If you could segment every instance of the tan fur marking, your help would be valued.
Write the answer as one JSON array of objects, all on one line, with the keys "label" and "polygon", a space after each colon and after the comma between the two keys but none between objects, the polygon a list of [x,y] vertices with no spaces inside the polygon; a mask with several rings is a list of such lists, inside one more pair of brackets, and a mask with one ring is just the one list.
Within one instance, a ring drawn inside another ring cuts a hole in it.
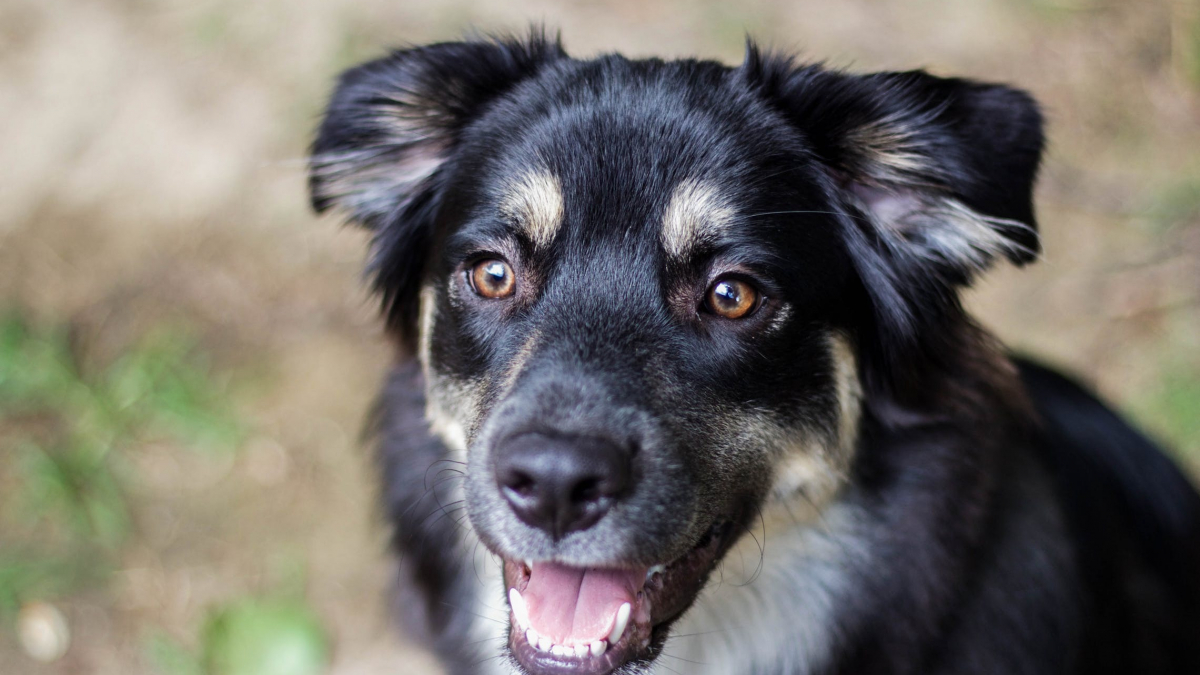
[{"label": "tan fur marking", "polygon": [[431,285],[423,285],[419,293],[418,328],[418,358],[427,380],[430,374],[430,350],[436,310],[436,289]]},{"label": "tan fur marking", "polygon": [[918,148],[914,141],[915,136],[905,123],[889,119],[885,119],[858,127],[847,134],[846,141],[851,148],[863,154],[867,164],[866,168],[872,177],[887,180],[902,180],[905,174],[911,175],[930,169],[928,159],[918,152]]},{"label": "tan fur marking", "polygon": [[467,444],[465,420],[468,416],[468,408],[476,408],[478,399],[478,388],[465,383],[458,382],[437,373],[431,365],[430,348],[434,324],[436,320],[436,290],[427,284],[421,290],[418,323],[418,356],[426,382],[427,397],[425,414],[432,432],[444,442],[455,460],[465,461]]},{"label": "tan fur marking", "polygon": [[[862,397],[856,361],[848,338],[834,333],[828,336],[839,418],[833,429],[784,427],[768,414],[755,414],[748,426],[743,421],[742,432],[781,449],[774,485],[760,518],[723,558],[721,581],[711,582],[676,629],[683,634],[701,633],[713,636],[703,641],[679,641],[669,647],[671,655],[699,664],[692,672],[714,674],[776,669],[784,662],[786,672],[807,673],[823,671],[835,641],[831,631],[840,599],[845,597],[852,578],[846,570],[867,556],[868,541],[857,534],[862,516],[861,509],[843,500],[853,459]],[[802,603],[806,611],[795,613],[795,604]],[[786,622],[788,631],[773,630]],[[774,661],[781,654],[789,660]]]},{"label": "tan fur marking", "polygon": [[[450,460],[467,463],[467,436],[465,426],[455,414],[455,403],[470,400],[471,392],[435,372],[431,362],[431,343],[436,316],[436,290],[431,284],[421,287],[419,298],[418,329],[418,357],[427,385],[427,397],[425,415],[431,431],[448,447]],[[480,570],[479,574],[468,575],[469,582],[474,581],[473,590],[477,598],[491,597],[503,592],[502,585],[495,582],[503,578],[494,556],[481,546],[470,519],[460,522],[462,535],[458,540],[458,551],[461,558],[471,560],[471,568]],[[502,624],[480,613],[472,622],[472,640],[480,644],[501,638]],[[448,503],[463,499],[463,481],[455,480],[448,484],[453,493]],[[505,669],[483,671],[500,675]]]},{"label": "tan fur marking", "polygon": [[[757,414],[741,426],[741,433],[781,448],[773,489],[757,521],[723,558],[721,581],[711,582],[676,629],[683,634],[701,633],[713,636],[703,641],[680,641],[670,645],[671,655],[699,664],[692,672],[718,674],[779,667],[779,662],[757,663],[755,659],[788,655],[786,672],[809,673],[823,670],[835,642],[831,631],[839,600],[848,594],[848,567],[867,556],[868,541],[858,535],[861,510],[843,500],[856,447],[862,397],[857,363],[849,338],[835,332],[828,337],[839,416],[834,429],[786,429],[768,414]],[[803,603],[806,611],[795,613],[795,603]],[[788,631],[773,630],[786,622]]]},{"label": "tan fur marking", "polygon": [[502,391],[507,392],[511,389],[522,372],[533,353],[536,346],[541,337],[541,332],[535,329],[526,339],[509,364],[502,379]]},{"label": "tan fur marking", "polygon": [[535,246],[542,247],[550,245],[562,224],[565,209],[561,185],[557,177],[546,171],[535,171],[524,174],[507,187],[507,193],[502,200],[501,208],[505,215],[514,220],[517,224],[528,236]]},{"label": "tan fur marking", "polygon": [[675,189],[663,217],[661,233],[662,244],[667,253],[675,259],[683,259],[699,245],[717,236],[731,225],[735,212],[725,199],[713,185],[692,179],[688,179],[680,183]]},{"label": "tan fur marking", "polygon": [[858,156],[860,166],[856,167],[874,182],[905,184],[915,186],[927,184],[929,176],[939,176],[943,169],[929,157],[930,150],[922,141],[920,130],[936,124],[940,109],[933,109],[921,112],[910,110],[892,114],[858,127],[848,132],[845,141],[846,147]]},{"label": "tan fur marking", "polygon": [[777,431],[784,436],[784,456],[778,461],[770,502],[787,507],[780,513],[790,521],[816,519],[834,499],[848,479],[849,468],[853,459],[861,410],[862,394],[854,354],[847,338],[835,333],[829,337],[830,354],[833,365],[838,409],[837,429],[827,430]]},{"label": "tan fur marking", "polygon": [[859,376],[857,360],[848,338],[838,333],[830,335],[831,352],[835,368],[839,410],[838,448],[841,455],[846,459],[847,467],[857,444],[857,434],[861,417],[863,393]]}]

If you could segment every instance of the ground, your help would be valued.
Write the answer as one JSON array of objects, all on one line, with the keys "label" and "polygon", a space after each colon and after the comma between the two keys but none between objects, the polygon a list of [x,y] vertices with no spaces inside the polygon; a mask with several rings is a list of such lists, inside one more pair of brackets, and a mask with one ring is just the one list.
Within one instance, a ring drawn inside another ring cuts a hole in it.
[{"label": "ground", "polygon": [[[436,671],[430,660],[388,625],[386,530],[375,506],[376,476],[358,429],[391,356],[360,275],[365,235],[309,213],[304,188],[304,152],[336,71],[394,46],[458,37],[469,29],[518,30],[532,20],[560,29],[569,52],[581,56],[615,49],[633,55],[701,55],[737,63],[748,32],[767,45],[856,70],[923,68],[1022,85],[1045,104],[1051,141],[1037,200],[1047,250],[1038,265],[988,276],[968,302],[1008,344],[1079,374],[1159,438],[1193,471],[1200,470],[1200,3],[1181,0],[923,0],[598,2],[375,0],[6,0],[0,7],[0,579],[0,671],[33,675],[231,672],[213,628],[223,618],[265,604],[317,625],[315,664],[339,675]],[[17,635],[37,622],[39,601],[58,608],[72,637],[67,654],[47,664],[29,658]]]}]

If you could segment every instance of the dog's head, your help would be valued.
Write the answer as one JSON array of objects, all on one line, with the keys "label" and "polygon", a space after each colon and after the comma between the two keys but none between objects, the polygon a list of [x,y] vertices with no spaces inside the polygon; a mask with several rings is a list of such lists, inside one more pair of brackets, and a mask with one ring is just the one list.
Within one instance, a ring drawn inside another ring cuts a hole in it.
[{"label": "dog's head", "polygon": [[375,232],[372,270],[394,334],[422,361],[431,427],[468,465],[465,493],[470,524],[488,548],[503,558],[514,624],[508,646],[530,673],[607,673],[655,656],[672,621],[688,607],[727,548],[763,508],[794,501],[818,510],[834,499],[852,472],[865,397],[919,407],[929,397],[918,374],[945,362],[946,332],[962,319],[956,290],[998,258],[1027,263],[1038,251],[1030,194],[1043,139],[1037,106],[1021,91],[913,72],[855,76],[759,55],[753,47],[740,68],[711,62],[568,58],[557,44],[538,38],[450,43],[401,51],[343,74],[315,143],[310,188],[318,211],[337,206]]}]

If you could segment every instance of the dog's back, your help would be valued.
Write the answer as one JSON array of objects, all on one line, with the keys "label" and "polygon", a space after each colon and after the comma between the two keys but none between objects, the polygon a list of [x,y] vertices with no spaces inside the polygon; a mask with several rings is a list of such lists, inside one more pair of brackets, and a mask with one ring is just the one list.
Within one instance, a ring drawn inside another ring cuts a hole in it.
[{"label": "dog's back", "polygon": [[1080,386],[1060,374],[1028,361],[1018,361],[1020,372],[1039,417],[1036,449],[1053,479],[1070,526],[1082,583],[1084,620],[1078,673],[1130,673],[1135,672],[1200,673],[1200,494],[1161,451]]}]

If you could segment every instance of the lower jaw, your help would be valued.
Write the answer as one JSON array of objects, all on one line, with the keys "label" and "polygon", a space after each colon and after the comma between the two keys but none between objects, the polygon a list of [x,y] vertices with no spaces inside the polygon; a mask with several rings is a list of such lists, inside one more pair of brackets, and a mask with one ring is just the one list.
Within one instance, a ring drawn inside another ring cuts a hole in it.
[{"label": "lower jaw", "polygon": [[[521,627],[514,614],[510,612],[510,632],[508,644],[511,654],[526,671],[534,675],[608,675],[632,663],[649,663],[657,656],[666,638],[670,625],[691,605],[720,556],[732,542],[730,521],[715,524],[689,553],[665,566],[657,566],[661,571],[647,578],[645,586],[638,594],[638,605],[632,609],[633,616],[619,638],[614,642],[605,641],[603,651],[590,650],[585,654],[564,654],[540,649],[529,642],[525,629]],[[528,578],[524,563],[505,560],[504,573],[506,587],[523,591]]]},{"label": "lower jaw", "polygon": [[529,672],[538,675],[607,675],[632,662],[651,660],[657,652],[653,635],[657,631],[648,623],[628,626],[624,634],[615,644],[607,645],[604,651],[597,655],[590,653],[582,657],[566,657],[547,651],[542,651],[530,644],[521,631],[514,626],[510,636],[509,647],[514,658]]}]

